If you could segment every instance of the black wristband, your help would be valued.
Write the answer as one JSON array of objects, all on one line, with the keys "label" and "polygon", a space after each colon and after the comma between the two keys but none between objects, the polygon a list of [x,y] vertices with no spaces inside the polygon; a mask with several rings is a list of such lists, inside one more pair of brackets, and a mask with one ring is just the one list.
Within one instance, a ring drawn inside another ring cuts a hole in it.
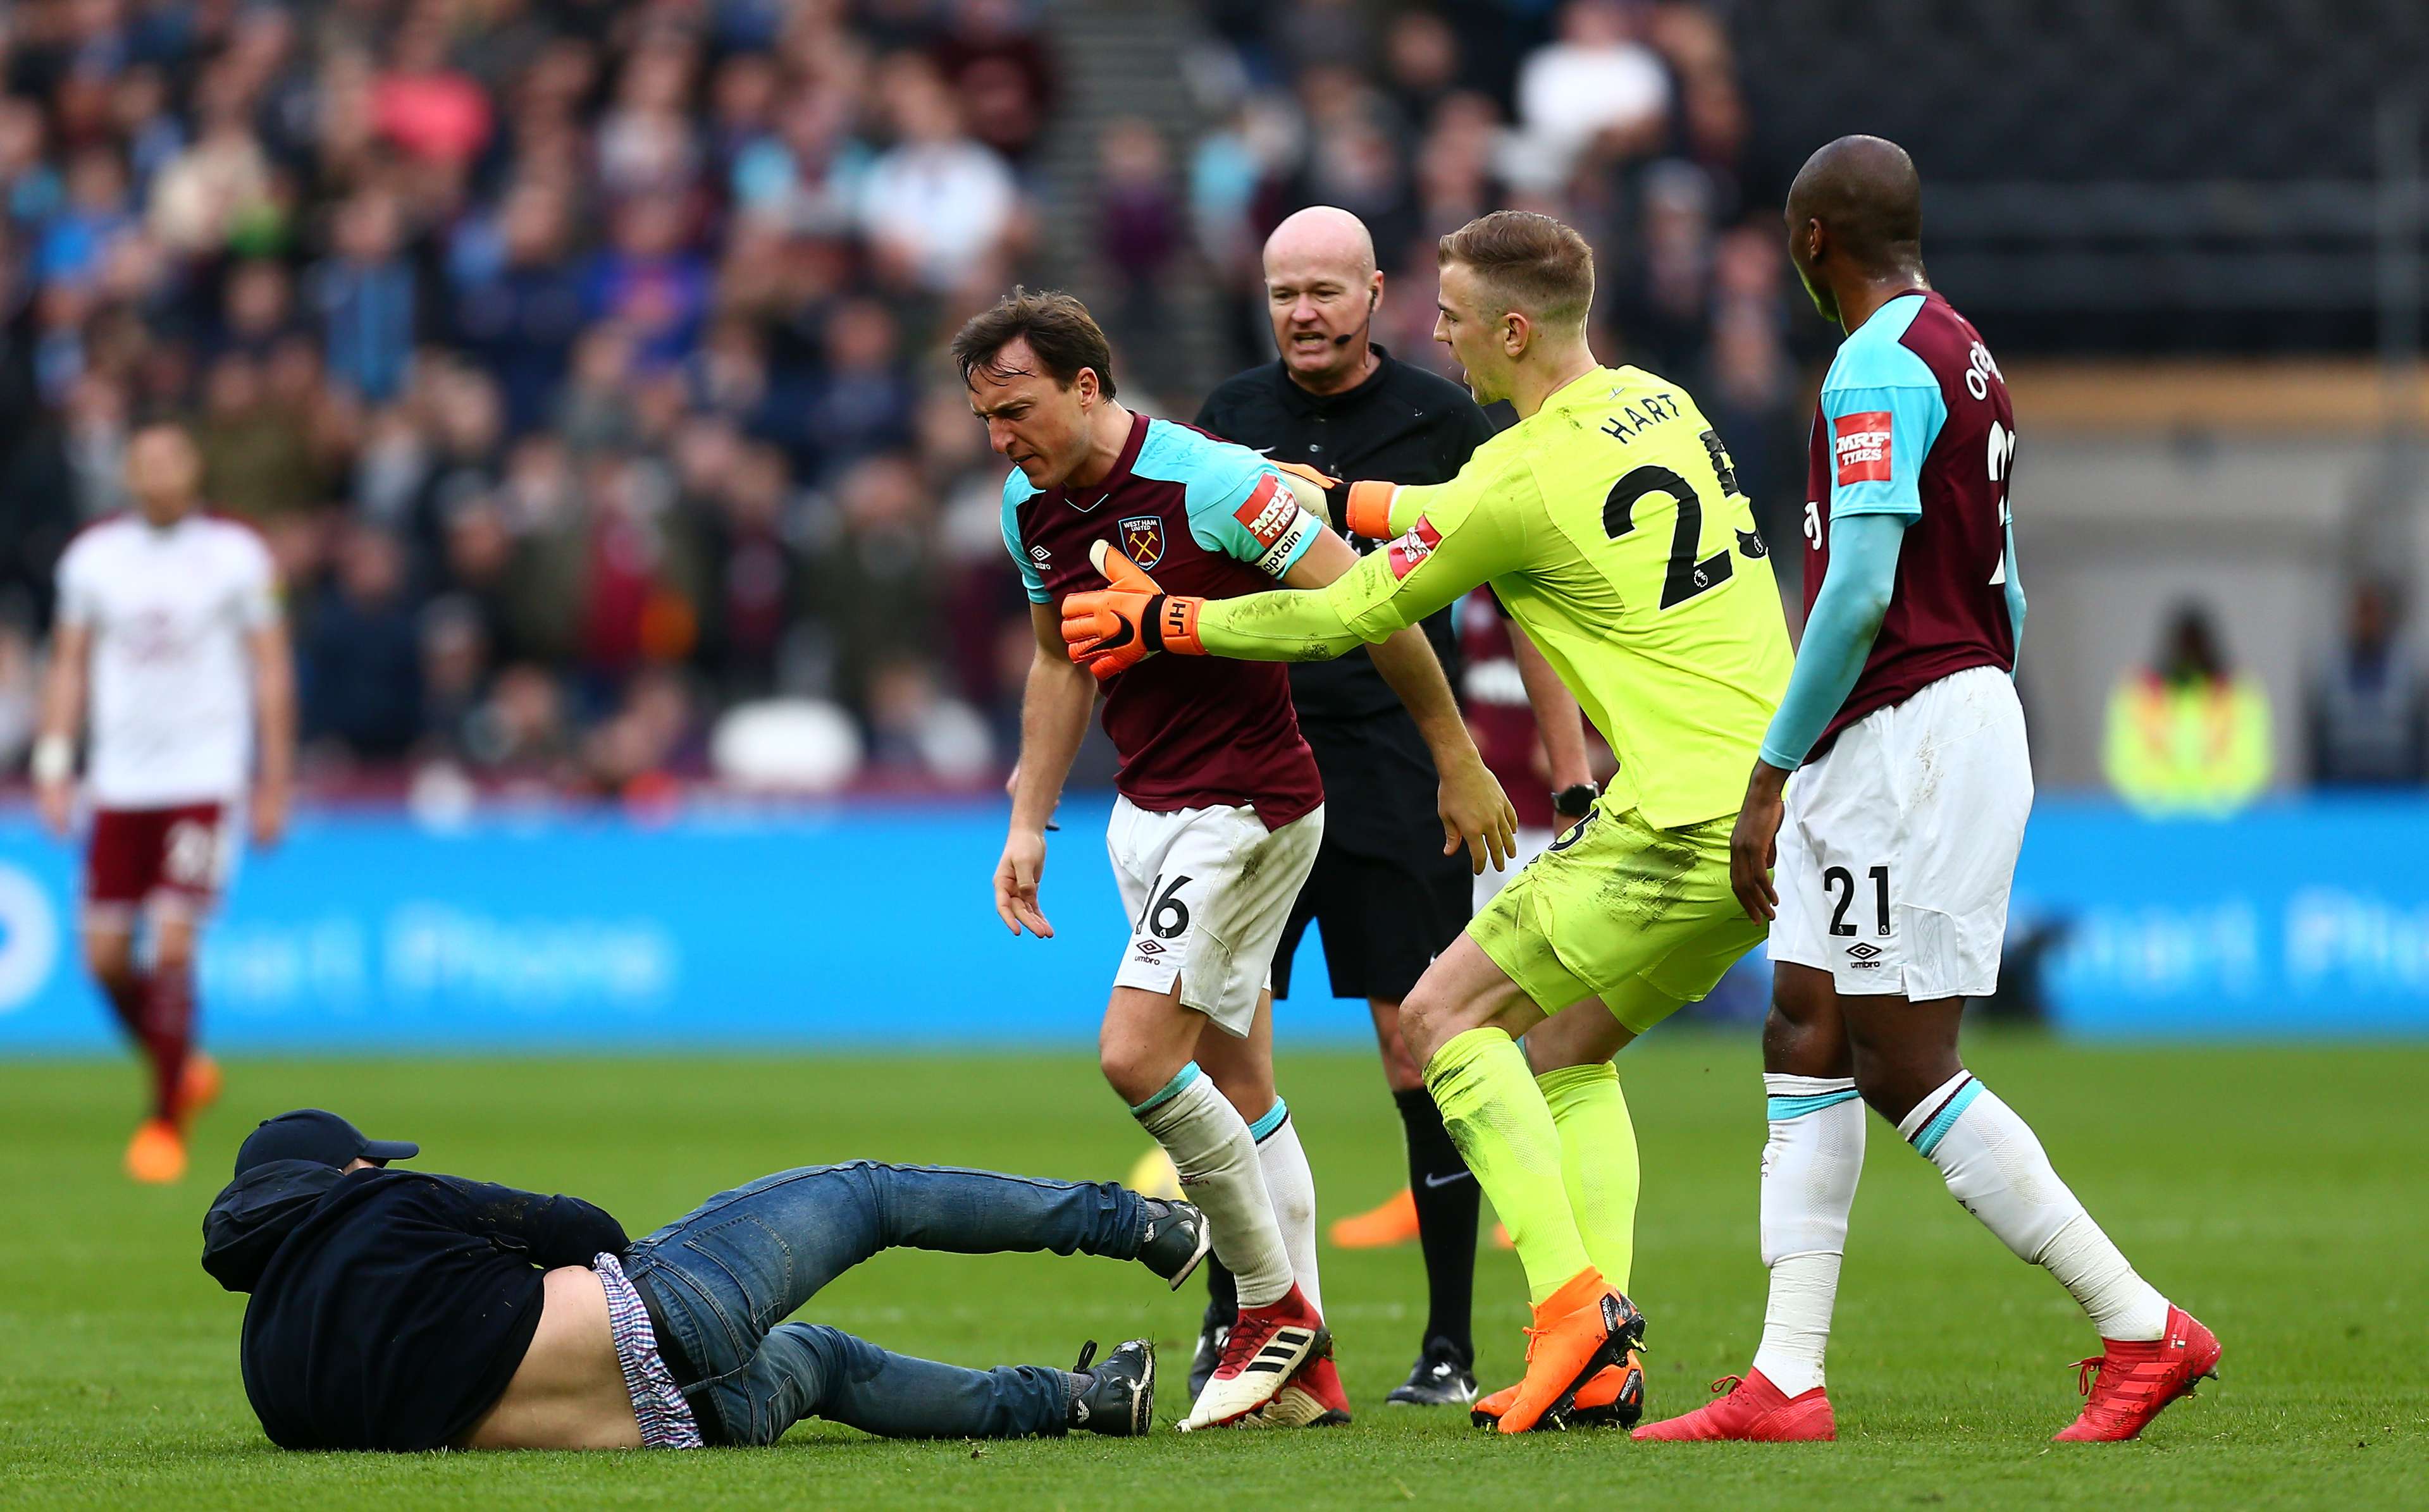
[{"label": "black wristband", "polygon": [[1168,595],[1159,593],[1150,597],[1141,617],[1140,624],[1141,637],[1150,651],[1160,652],[1164,651],[1161,617]]},{"label": "black wristband", "polygon": [[1595,783],[1589,781],[1556,791],[1552,795],[1552,802],[1556,814],[1567,818],[1580,818],[1590,812],[1600,791]]}]

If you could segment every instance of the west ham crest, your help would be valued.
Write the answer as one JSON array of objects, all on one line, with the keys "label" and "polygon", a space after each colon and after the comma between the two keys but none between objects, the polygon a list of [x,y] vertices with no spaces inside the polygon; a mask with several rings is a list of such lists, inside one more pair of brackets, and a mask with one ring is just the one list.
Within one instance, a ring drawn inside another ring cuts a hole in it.
[{"label": "west ham crest", "polygon": [[1127,517],[1118,522],[1124,552],[1141,568],[1152,568],[1160,562],[1164,550],[1163,522],[1160,516]]}]

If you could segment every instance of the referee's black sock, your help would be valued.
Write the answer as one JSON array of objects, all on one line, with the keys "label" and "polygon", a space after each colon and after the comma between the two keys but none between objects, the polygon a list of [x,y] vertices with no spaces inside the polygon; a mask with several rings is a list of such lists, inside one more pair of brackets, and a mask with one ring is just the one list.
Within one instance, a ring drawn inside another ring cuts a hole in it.
[{"label": "referee's black sock", "polygon": [[1394,1093],[1404,1126],[1412,1191],[1419,1222],[1429,1292],[1426,1339],[1446,1339],[1470,1365],[1475,1359],[1470,1320],[1481,1192],[1443,1125],[1438,1108],[1427,1089],[1420,1088]]},{"label": "referee's black sock", "polygon": [[1238,1308],[1235,1278],[1217,1257],[1211,1254],[1205,1259],[1203,1268],[1207,1276],[1209,1299],[1202,1321],[1202,1328],[1229,1328],[1236,1323]]}]

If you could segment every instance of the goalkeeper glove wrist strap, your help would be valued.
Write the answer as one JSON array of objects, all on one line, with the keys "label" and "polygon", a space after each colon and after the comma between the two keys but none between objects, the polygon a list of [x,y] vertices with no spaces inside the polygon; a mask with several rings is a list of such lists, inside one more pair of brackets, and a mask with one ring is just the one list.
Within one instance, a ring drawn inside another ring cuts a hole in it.
[{"label": "goalkeeper glove wrist strap", "polygon": [[1142,635],[1151,649],[1191,655],[1206,654],[1198,635],[1198,614],[1204,600],[1198,598],[1160,594],[1152,596],[1141,619]]}]

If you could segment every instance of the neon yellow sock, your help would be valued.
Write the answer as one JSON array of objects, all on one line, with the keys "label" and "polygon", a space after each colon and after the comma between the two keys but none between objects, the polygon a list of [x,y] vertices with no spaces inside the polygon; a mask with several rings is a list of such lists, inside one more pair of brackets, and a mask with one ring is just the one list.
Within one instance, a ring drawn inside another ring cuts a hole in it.
[{"label": "neon yellow sock", "polygon": [[1488,1027],[1465,1031],[1440,1046],[1425,1069],[1425,1078],[1452,1140],[1508,1229],[1528,1276],[1532,1302],[1542,1303],[1590,1264],[1562,1176],[1562,1142],[1550,1111],[1516,1044],[1505,1031]]},{"label": "neon yellow sock", "polygon": [[1639,1152],[1629,1113],[1615,1067],[1608,1062],[1556,1069],[1536,1078],[1562,1141],[1563,1183],[1588,1257],[1612,1286],[1628,1290],[1632,1268],[1635,1215],[1641,1182]]}]

